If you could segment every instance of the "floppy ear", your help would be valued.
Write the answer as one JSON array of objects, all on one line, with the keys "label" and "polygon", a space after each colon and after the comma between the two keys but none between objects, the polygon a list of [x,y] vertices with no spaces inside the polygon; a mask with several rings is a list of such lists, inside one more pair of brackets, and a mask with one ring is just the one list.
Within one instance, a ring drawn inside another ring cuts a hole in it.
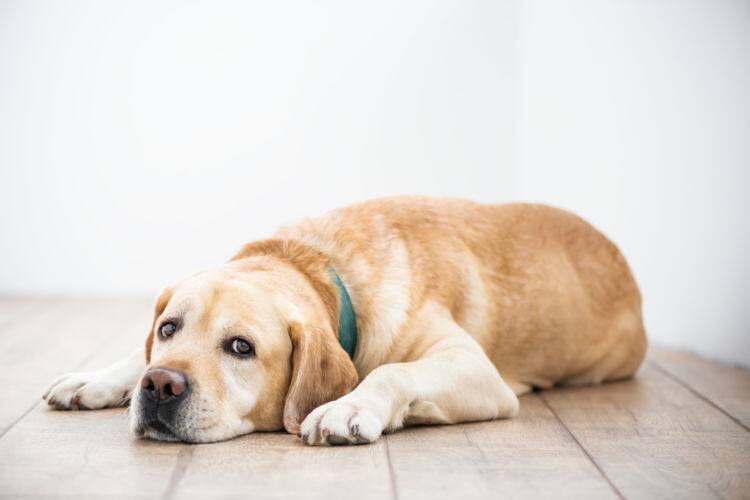
[{"label": "floppy ear", "polygon": [[148,334],[145,345],[145,355],[147,364],[150,362],[151,354],[154,338],[154,331],[156,320],[163,312],[172,295],[171,289],[165,287],[160,294],[154,306],[154,316],[153,316],[151,328]]},{"label": "floppy ear", "polygon": [[293,372],[284,407],[284,426],[288,433],[298,434],[301,422],[314,408],[340,397],[352,390],[358,384],[358,375],[354,366],[348,355],[339,344],[334,334],[327,329],[293,322],[288,329],[293,347]]}]

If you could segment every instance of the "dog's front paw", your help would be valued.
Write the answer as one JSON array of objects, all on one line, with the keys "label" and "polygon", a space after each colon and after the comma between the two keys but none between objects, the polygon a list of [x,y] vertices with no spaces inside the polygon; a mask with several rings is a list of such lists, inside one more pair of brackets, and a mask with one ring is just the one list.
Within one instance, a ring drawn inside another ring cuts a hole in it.
[{"label": "dog's front paw", "polygon": [[123,406],[129,402],[132,388],[115,383],[104,373],[100,372],[69,373],[60,377],[48,388],[43,397],[47,404],[58,410],[91,410]]},{"label": "dog's front paw", "polygon": [[312,411],[301,424],[300,431],[304,443],[310,445],[328,445],[363,444],[375,441],[382,433],[384,425],[374,412],[357,403],[338,400],[323,405]]}]

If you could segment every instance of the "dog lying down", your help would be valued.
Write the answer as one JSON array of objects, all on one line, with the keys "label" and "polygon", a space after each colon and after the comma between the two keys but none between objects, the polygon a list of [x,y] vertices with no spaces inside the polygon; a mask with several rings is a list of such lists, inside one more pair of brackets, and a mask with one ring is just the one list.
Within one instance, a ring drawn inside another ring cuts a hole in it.
[{"label": "dog lying down", "polygon": [[172,441],[213,442],[253,432],[286,429],[310,445],[370,443],[382,434],[410,424],[442,424],[512,417],[519,411],[518,394],[559,384],[583,385],[632,377],[643,359],[646,348],[639,290],[624,258],[613,243],[583,220],[560,209],[530,204],[483,205],[456,199],[408,197],[373,200],[282,228],[273,238],[246,244],[229,262],[164,289],[156,302],[153,323],[142,349],[115,365],[94,372],[66,374],[54,382],[43,397],[55,409],[81,410],[130,405],[131,429],[136,436]]}]

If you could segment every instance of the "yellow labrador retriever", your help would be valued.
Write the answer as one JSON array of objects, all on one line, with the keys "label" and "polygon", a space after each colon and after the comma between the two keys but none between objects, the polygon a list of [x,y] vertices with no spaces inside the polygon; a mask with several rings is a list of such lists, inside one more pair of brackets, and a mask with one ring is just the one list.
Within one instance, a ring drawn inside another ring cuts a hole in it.
[{"label": "yellow labrador retriever", "polygon": [[639,290],[625,260],[614,244],[583,220],[567,212],[545,206],[525,204],[483,205],[461,200],[411,197],[373,200],[283,228],[271,239],[249,243],[225,265],[193,276],[163,291],[156,302],[154,318],[143,349],[116,365],[95,372],[67,374],[55,382],[43,397],[57,409],[93,409],[124,405],[131,399],[131,428],[136,435],[156,439],[208,443],[252,432],[286,429],[310,445],[367,443],[404,425],[450,423],[512,417],[519,411],[518,394],[559,384],[592,384],[633,376],[646,351]]}]

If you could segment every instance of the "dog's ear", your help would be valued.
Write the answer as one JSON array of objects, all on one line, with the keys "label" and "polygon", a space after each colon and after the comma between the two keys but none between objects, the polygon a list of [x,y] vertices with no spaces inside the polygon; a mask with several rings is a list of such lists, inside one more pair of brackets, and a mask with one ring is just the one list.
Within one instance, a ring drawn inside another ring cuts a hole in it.
[{"label": "dog's ear", "polygon": [[284,426],[288,433],[298,434],[301,422],[314,408],[340,397],[352,390],[358,384],[358,375],[354,366],[348,355],[339,344],[333,332],[328,328],[300,324],[294,321],[288,328],[293,347],[293,372],[284,407]]},{"label": "dog's ear", "polygon": [[145,351],[146,363],[148,364],[150,361],[155,332],[155,324],[157,319],[164,311],[171,297],[172,293],[170,288],[164,288],[157,299],[154,308],[154,313],[151,326],[145,344]]}]

